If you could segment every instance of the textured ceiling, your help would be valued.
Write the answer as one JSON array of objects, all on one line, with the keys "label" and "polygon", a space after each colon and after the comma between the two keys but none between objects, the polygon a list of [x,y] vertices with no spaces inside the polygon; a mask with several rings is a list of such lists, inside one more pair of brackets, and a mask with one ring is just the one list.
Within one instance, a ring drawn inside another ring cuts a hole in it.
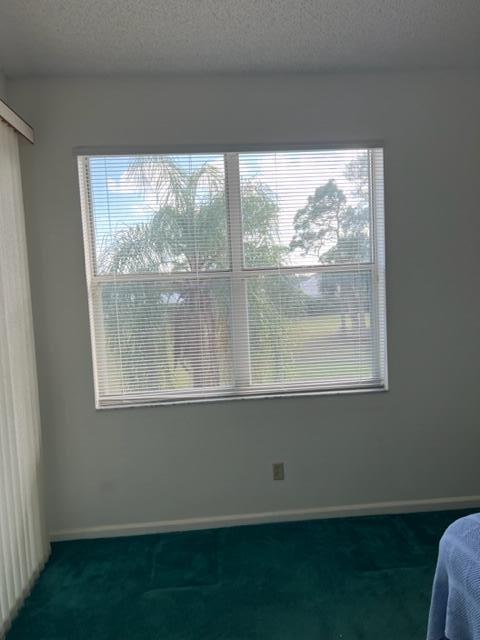
[{"label": "textured ceiling", "polygon": [[405,69],[480,66],[480,0],[0,0],[0,65],[8,76],[43,74],[136,74],[361,70],[366,69]]}]

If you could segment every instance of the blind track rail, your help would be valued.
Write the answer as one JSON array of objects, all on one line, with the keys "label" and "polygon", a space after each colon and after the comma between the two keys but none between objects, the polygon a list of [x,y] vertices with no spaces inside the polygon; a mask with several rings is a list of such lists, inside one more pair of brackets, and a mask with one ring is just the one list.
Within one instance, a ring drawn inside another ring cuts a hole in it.
[{"label": "blind track rail", "polygon": [[32,127],[1,99],[0,100],[0,119],[12,128],[29,142],[32,144],[34,143],[34,131]]}]

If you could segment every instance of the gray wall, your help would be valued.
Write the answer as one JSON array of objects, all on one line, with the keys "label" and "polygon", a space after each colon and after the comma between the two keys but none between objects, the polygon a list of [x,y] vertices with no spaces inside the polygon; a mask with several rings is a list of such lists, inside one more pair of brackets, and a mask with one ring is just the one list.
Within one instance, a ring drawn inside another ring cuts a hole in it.
[{"label": "gray wall", "polygon": [[[477,73],[302,76],[231,78],[24,80],[9,83],[10,101],[36,127],[37,145],[22,145],[25,193],[47,471],[50,530],[123,523],[374,502],[480,494],[479,341],[479,261],[480,80]],[[169,143],[345,141],[384,140],[386,151],[387,281],[391,391],[386,393],[234,402],[200,405],[94,411],[94,403],[78,189],[72,146]],[[284,483],[271,482],[271,462],[284,459],[288,476]]]},{"label": "gray wall", "polygon": [[2,71],[0,69],[0,99],[6,100],[6,79]]}]

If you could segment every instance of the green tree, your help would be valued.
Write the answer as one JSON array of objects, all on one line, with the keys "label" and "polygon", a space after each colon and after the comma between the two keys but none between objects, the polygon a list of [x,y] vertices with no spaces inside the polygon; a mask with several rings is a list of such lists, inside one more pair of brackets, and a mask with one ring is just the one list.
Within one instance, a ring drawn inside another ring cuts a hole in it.
[{"label": "green tree", "polygon": [[334,180],[329,180],[326,184],[317,188],[312,196],[308,197],[307,205],[298,211],[294,219],[294,229],[295,233],[289,247],[292,251],[298,249],[305,255],[315,256],[319,263],[330,264],[363,262],[369,260],[369,218],[368,203],[360,202],[355,206],[349,205],[343,190],[339,188]]},{"label": "green tree", "polygon": [[[291,251],[300,250],[304,256],[314,256],[320,264],[354,264],[370,261],[370,221],[368,179],[368,154],[363,154],[346,166],[345,177],[351,184],[349,191],[352,203],[347,198],[343,190],[332,180],[317,188],[313,195],[309,196],[305,207],[298,211],[294,219],[294,236],[290,244]],[[350,317],[354,328],[365,327],[365,306],[364,302],[367,298],[368,274],[330,273],[324,275],[318,274],[319,288],[324,298],[329,301],[328,309],[334,309],[336,305],[340,313],[342,330],[346,330],[346,311]]]}]

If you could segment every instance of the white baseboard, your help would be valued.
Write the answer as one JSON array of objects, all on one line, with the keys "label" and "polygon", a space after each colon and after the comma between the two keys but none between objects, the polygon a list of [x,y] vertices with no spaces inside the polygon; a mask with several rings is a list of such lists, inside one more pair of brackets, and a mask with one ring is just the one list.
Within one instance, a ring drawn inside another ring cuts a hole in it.
[{"label": "white baseboard", "polygon": [[67,529],[51,532],[50,539],[54,541],[125,536],[203,529],[228,527],[255,524],[296,521],[327,518],[416,512],[480,507],[480,495],[371,503],[348,505],[320,507],[228,515],[147,522],[107,525],[73,529]]}]

